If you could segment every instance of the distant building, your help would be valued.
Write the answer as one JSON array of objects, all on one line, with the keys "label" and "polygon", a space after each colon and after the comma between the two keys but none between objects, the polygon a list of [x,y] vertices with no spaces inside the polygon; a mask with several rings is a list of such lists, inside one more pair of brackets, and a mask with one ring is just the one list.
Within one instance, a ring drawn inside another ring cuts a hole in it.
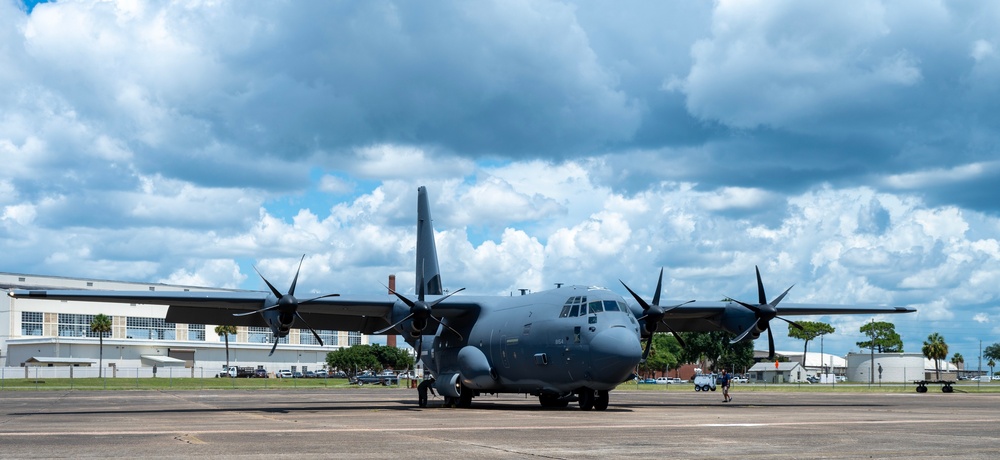
[{"label": "distant building", "polygon": [[[926,359],[921,353],[849,353],[847,357],[847,378],[851,381],[864,383],[869,382],[873,383],[882,382],[904,383],[919,380],[937,380],[933,360]],[[942,380],[957,380],[957,370],[954,364],[941,360],[939,364]]]},{"label": "distant building", "polygon": [[761,362],[753,365],[748,372],[748,377],[751,382],[778,383],[791,383],[804,382],[808,376],[807,371],[797,362]]},{"label": "distant building", "polygon": [[[165,322],[167,306],[153,305],[56,301],[28,298],[15,299],[3,294],[0,298],[0,367],[47,367],[70,366],[77,367],[96,366],[100,353],[98,336],[88,328],[95,314],[104,314],[112,318],[112,331],[104,336],[103,365],[119,368],[186,367],[188,373],[195,376],[216,374],[226,363],[225,338],[215,333],[215,324],[179,324]],[[275,355],[268,357],[274,337],[268,327],[237,327],[237,333],[229,337],[230,364],[249,367],[263,366],[270,372],[285,369],[304,371],[324,368],[327,353],[341,347],[368,342],[368,337],[356,332],[319,330],[325,346],[320,346],[311,333],[293,328],[288,336],[280,340]],[[213,288],[4,273],[0,273],[0,289],[93,289],[127,291],[227,291]]]}]

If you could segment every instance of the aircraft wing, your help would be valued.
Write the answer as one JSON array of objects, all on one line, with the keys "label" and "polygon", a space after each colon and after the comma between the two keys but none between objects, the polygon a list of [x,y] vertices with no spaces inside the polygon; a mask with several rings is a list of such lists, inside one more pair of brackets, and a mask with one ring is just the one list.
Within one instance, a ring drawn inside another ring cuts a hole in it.
[{"label": "aircraft wing", "polygon": [[[260,315],[234,316],[234,314],[258,310],[267,306],[269,293],[261,291],[193,292],[187,291],[117,291],[87,290],[11,290],[7,294],[14,298],[115,303],[155,305],[168,305],[166,321],[176,323],[267,327]],[[354,331],[371,334],[390,325],[388,319],[397,300],[394,296],[344,296],[319,299],[299,305],[298,310],[315,329]],[[473,309],[478,309],[478,305],[454,298],[435,307],[433,315],[444,318],[461,316]]]},{"label": "aircraft wing", "polygon": [[[665,306],[680,305],[666,311],[664,319],[675,331],[700,332],[715,331],[719,329],[727,312],[737,312],[745,314],[748,310],[736,303],[723,301],[713,302],[699,301],[681,305],[684,301],[666,300],[659,303]],[[781,303],[778,307],[778,315],[783,316],[820,316],[850,314],[891,314],[916,312],[915,308],[909,307],[875,306]]]}]

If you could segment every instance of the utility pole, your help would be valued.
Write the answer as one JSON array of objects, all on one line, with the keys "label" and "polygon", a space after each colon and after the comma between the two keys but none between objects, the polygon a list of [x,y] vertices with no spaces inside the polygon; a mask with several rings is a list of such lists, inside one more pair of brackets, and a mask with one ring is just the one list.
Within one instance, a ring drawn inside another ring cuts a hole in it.
[{"label": "utility pole", "polygon": [[871,367],[869,388],[874,382],[874,370],[875,372],[874,364],[875,366],[874,359],[874,349],[875,345],[874,340],[874,327],[873,329],[874,318],[871,319],[872,329],[870,333],[871,345],[870,361]]}]

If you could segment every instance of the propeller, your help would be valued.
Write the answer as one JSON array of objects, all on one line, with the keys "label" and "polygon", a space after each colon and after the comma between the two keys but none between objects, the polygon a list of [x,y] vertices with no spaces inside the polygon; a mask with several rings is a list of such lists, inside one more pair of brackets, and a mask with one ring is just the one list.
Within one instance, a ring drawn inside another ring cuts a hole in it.
[{"label": "propeller", "polygon": [[[319,335],[300,314],[297,310],[300,305],[306,304],[324,298],[339,296],[339,294],[327,294],[301,301],[294,296],[298,278],[305,255],[303,255],[287,294],[283,294],[270,283],[260,272],[255,265],[254,269],[269,288],[273,295],[278,299],[276,303],[255,311],[233,314],[233,316],[247,316],[256,313],[263,313],[268,311],[277,310],[279,315],[278,317],[281,325],[290,327],[296,318],[304,324],[312,333],[321,346],[323,346],[323,342]],[[273,355],[280,337],[275,333],[274,342],[269,356]]]},{"label": "propeller", "polygon": [[664,319],[665,313],[679,306],[694,302],[693,300],[667,307],[660,307],[659,302],[662,285],[663,269],[661,268],[658,281],[653,298],[652,304],[647,303],[644,299],[626,285],[623,281],[619,280],[628,291],[636,300],[643,309],[644,315],[638,320],[646,320],[645,325],[648,335],[644,351],[643,350],[642,360],[646,359],[650,350],[653,337],[653,335],[657,330],[659,324],[663,324],[669,332],[673,334],[682,348],[685,347],[684,343],[680,335],[669,326]]},{"label": "propeller", "polygon": [[462,340],[462,334],[432,314],[433,307],[453,295],[464,290],[466,288],[461,288],[442,297],[431,302],[425,301],[425,284],[421,273],[421,281],[417,301],[412,300],[387,287],[388,290],[410,308],[410,313],[399,321],[387,327],[375,332],[375,334],[381,334],[395,328],[404,322],[411,319],[413,320],[412,324],[411,337],[417,338],[416,356],[419,361],[422,344],[423,331],[426,327],[429,319],[433,320],[455,333]]},{"label": "propeller", "polygon": [[801,330],[804,328],[795,322],[778,316],[777,306],[794,285],[785,290],[782,294],[770,302],[767,301],[758,266],[755,266],[758,291],[758,305],[752,305],[738,300],[732,299],[738,304],[754,312],[756,317],[755,323],[729,342],[733,344],[742,341],[748,334],[754,330],[759,329],[758,324],[767,330],[769,345],[769,359],[773,359],[775,354],[774,340],[769,322],[773,319],[777,318]]}]

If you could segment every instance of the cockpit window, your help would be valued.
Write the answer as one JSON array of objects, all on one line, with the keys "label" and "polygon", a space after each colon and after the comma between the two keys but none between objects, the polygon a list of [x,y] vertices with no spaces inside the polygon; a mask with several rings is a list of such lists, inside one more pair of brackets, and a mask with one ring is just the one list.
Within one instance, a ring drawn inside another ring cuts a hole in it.
[{"label": "cockpit window", "polygon": [[593,314],[594,313],[599,313],[603,311],[602,301],[593,301],[589,303],[589,313]]},{"label": "cockpit window", "polygon": [[619,308],[617,302],[610,300],[606,300],[603,302],[604,306],[604,310],[607,311],[619,311]]},{"label": "cockpit window", "polygon": [[560,313],[560,317],[574,317],[587,314],[587,298],[584,296],[576,296],[574,297],[570,297],[565,303]]}]

